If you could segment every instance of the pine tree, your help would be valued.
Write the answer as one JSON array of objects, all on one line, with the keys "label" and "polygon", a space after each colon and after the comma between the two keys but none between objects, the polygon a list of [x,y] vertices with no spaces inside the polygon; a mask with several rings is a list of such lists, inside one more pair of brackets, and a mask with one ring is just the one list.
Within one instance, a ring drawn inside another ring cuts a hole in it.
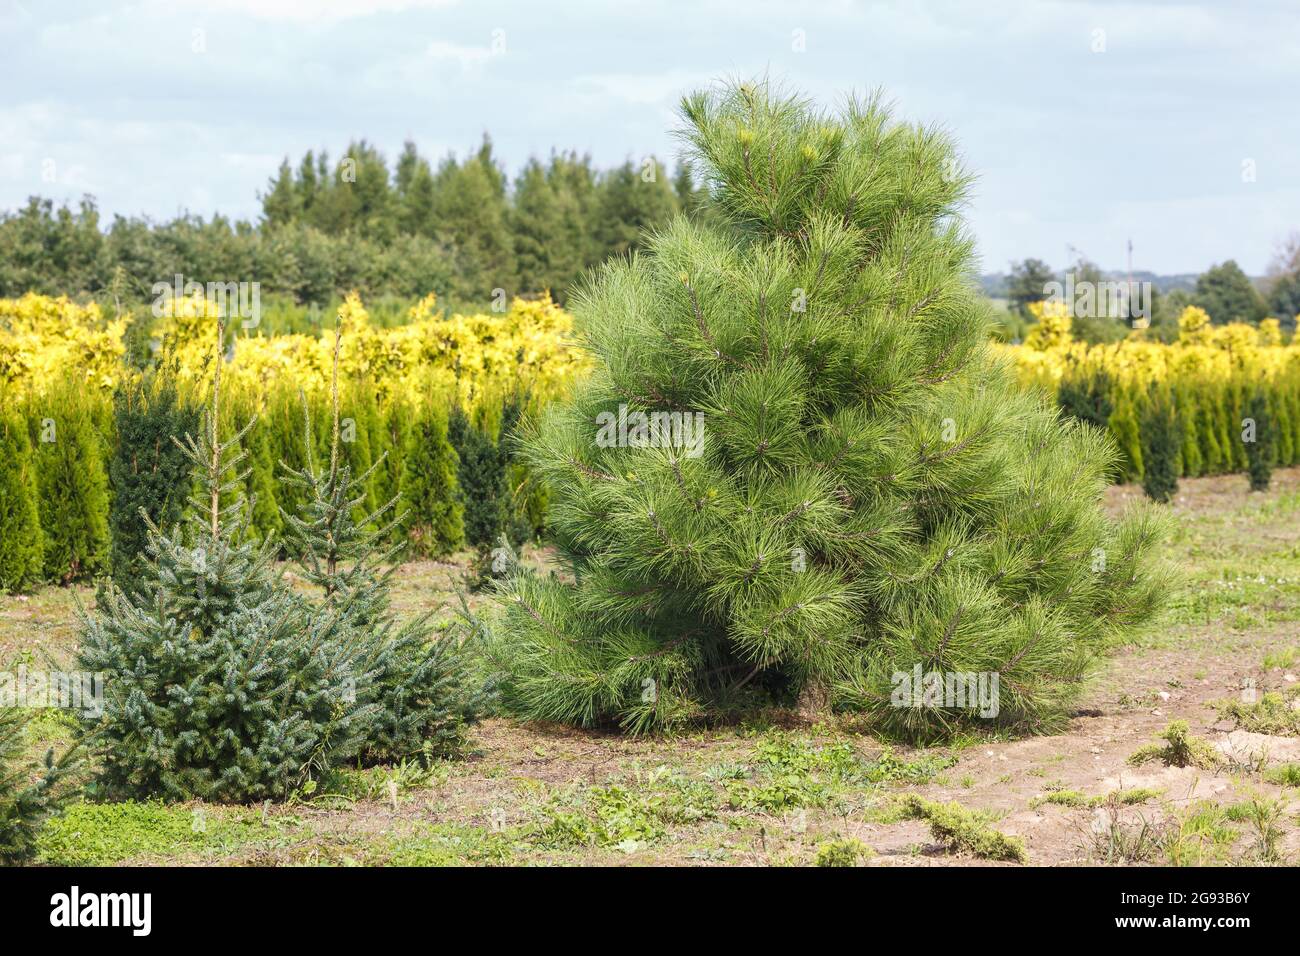
[{"label": "pine tree", "polygon": [[1148,497],[1157,502],[1168,503],[1177,491],[1178,466],[1182,433],[1182,426],[1168,389],[1154,385],[1148,392],[1146,400],[1143,404],[1140,428],[1142,447],[1143,487]]},{"label": "pine tree", "polygon": [[551,405],[523,452],[551,494],[551,530],[567,575],[537,576],[516,565],[500,588],[503,610],[492,646],[506,706],[523,717],[643,730],[721,714],[748,696],[852,709],[922,737],[974,718],[970,710],[933,700],[895,707],[900,674],[1000,674],[999,721],[1040,728],[1060,719],[1107,640],[1146,620],[1159,604],[1162,573],[1150,558],[1164,519],[1146,508],[1113,523],[1099,507],[1116,451],[1100,431],[1064,421],[1039,396],[1020,390],[986,345],[987,314],[971,288],[972,243],[956,217],[968,179],[951,163],[951,146],[934,130],[893,122],[878,100],[852,100],[837,118],[759,86],[744,85],[684,101],[693,167],[707,174],[712,217],[678,218],[652,237],[644,254],[606,264],[575,308],[599,369],[573,400]]},{"label": "pine tree", "polygon": [[61,809],[77,791],[71,784],[82,762],[82,752],[76,747],[68,749],[56,762],[52,748],[47,752],[41,766],[34,768],[21,759],[26,748],[25,731],[29,719],[12,707],[0,707],[0,864],[13,865],[27,862],[34,854],[36,837],[44,820]]},{"label": "pine tree", "polygon": [[199,479],[182,526],[170,532],[151,525],[146,566],[136,595],[127,595],[108,584],[97,612],[84,616],[79,668],[106,674],[103,714],[84,718],[83,730],[99,754],[99,783],[108,794],[241,802],[281,797],[360,752],[378,707],[359,702],[351,691],[374,678],[363,666],[351,631],[332,609],[316,607],[283,582],[270,566],[277,546],[272,540],[255,547],[247,537],[248,503],[241,493],[247,474],[239,470],[247,455],[238,451],[254,421],[223,441],[219,436],[221,361],[216,360],[211,402],[203,417],[198,438],[187,436],[183,448]]},{"label": "pine tree", "polygon": [[1243,427],[1243,438],[1249,437],[1245,442],[1251,491],[1267,491],[1270,484],[1274,449],[1274,427],[1266,396],[1261,390],[1255,390],[1246,406]]},{"label": "pine tree", "polygon": [[0,409],[0,591],[24,591],[40,580],[42,571],[43,539],[36,496],[35,470],[27,426],[20,416]]},{"label": "pine tree", "polygon": [[[395,497],[373,511],[365,508],[367,482],[383,463],[382,458],[355,476],[345,458],[340,431],[338,372],[339,336],[336,332],[331,398],[332,426],[328,466],[318,466],[312,456],[302,469],[286,469],[286,479],[302,488],[307,502],[299,515],[284,514],[288,548],[299,561],[304,579],[320,589],[339,626],[353,632],[360,671],[372,676],[354,689],[359,704],[375,704],[375,713],[366,730],[365,756],[374,761],[403,759],[410,756],[446,757],[461,751],[466,727],[476,720],[486,697],[482,689],[473,689],[464,648],[454,637],[433,638],[429,612],[399,623],[390,608],[390,584],[400,543],[385,549],[381,544],[400,521]],[[310,405],[302,403],[307,448],[313,447]]]}]

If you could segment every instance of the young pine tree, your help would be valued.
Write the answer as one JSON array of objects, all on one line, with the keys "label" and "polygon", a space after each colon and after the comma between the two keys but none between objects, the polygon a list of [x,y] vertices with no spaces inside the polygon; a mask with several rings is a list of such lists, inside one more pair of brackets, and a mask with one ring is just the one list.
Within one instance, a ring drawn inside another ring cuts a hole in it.
[{"label": "young pine tree", "polygon": [[36,496],[35,471],[27,426],[20,415],[0,409],[0,591],[24,591],[39,581],[42,573],[43,538]]},{"label": "young pine tree", "polygon": [[1245,421],[1243,425],[1243,435],[1248,463],[1248,472],[1251,491],[1267,491],[1271,481],[1272,463],[1274,448],[1274,429],[1266,395],[1260,389],[1252,394],[1245,410]]},{"label": "young pine tree", "polygon": [[[372,761],[392,761],[412,756],[441,757],[456,755],[463,747],[466,728],[477,719],[486,696],[471,684],[464,647],[450,634],[438,640],[432,633],[429,611],[399,623],[389,606],[393,560],[402,545],[382,546],[402,516],[396,514],[397,497],[372,511],[366,509],[367,487],[373,473],[383,465],[383,457],[355,476],[346,461],[340,438],[338,371],[339,338],[336,333],[334,367],[331,391],[332,425],[328,464],[318,466],[313,455],[302,469],[287,469],[286,480],[301,488],[306,501],[299,515],[284,514],[288,550],[298,558],[304,578],[321,589],[324,605],[342,627],[353,631],[360,671],[371,676],[353,688],[359,704],[375,704],[375,712],[366,732],[365,756]],[[303,402],[306,447],[313,448],[310,407]]]},{"label": "young pine tree", "polygon": [[[749,695],[854,709],[916,736],[932,736],[974,717],[968,708],[896,693],[911,673],[995,672],[1000,676],[999,721],[1040,728],[1060,719],[1107,640],[1146,620],[1160,604],[1161,574],[1150,560],[1163,520],[1144,508],[1115,523],[1099,507],[1116,451],[1100,430],[1064,421],[1037,396],[1023,392],[987,346],[988,315],[972,288],[973,243],[956,218],[967,184],[943,135],[892,120],[878,100],[851,100],[836,117],[760,85],[741,85],[684,100],[693,167],[708,174],[711,216],[675,220],[652,238],[645,253],[610,262],[577,300],[576,312],[599,369],[573,400],[551,405],[523,453],[550,490],[550,528],[567,575],[535,576],[516,565],[501,586],[503,612],[494,646],[506,706],[524,717],[643,730],[719,714]],[[660,415],[636,425],[633,412]]]},{"label": "young pine tree", "polygon": [[330,766],[360,754],[376,706],[359,702],[351,690],[370,681],[350,630],[333,610],[314,605],[288,587],[271,568],[276,541],[254,546],[247,534],[249,507],[242,493],[247,474],[239,470],[246,456],[236,451],[255,422],[223,441],[219,436],[221,361],[216,360],[211,402],[203,417],[198,439],[187,435],[183,448],[198,477],[198,490],[190,499],[183,525],[171,530],[150,526],[146,563],[135,594],[125,594],[109,584],[95,614],[84,616],[79,668],[106,674],[103,715],[82,727],[98,752],[100,785],[109,794],[241,802],[284,797]]}]

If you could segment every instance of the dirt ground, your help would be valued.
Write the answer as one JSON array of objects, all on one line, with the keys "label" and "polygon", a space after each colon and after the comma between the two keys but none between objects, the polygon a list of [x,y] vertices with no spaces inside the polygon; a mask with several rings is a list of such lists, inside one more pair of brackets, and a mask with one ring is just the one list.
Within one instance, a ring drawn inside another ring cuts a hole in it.
[{"label": "dirt ground", "polygon": [[[468,759],[427,768],[407,766],[354,771],[287,804],[259,808],[84,804],[49,826],[42,862],[121,863],[440,865],[451,864],[804,865],[814,862],[882,866],[986,865],[999,854],[916,817],[906,798],[959,803],[974,831],[994,830],[1022,841],[1027,864],[1288,864],[1300,859],[1300,696],[1300,468],[1277,473],[1268,494],[1249,494],[1243,475],[1184,481],[1174,504],[1179,529],[1168,549],[1184,581],[1162,624],[1112,655],[1063,733],[1019,739],[971,736],[928,751],[900,747],[832,725],[808,726],[789,714],[771,714],[748,725],[666,738],[636,739],[493,719],[476,728]],[[49,589],[27,597],[0,596],[0,661],[70,661],[76,641],[76,601],[93,602],[89,589]],[[397,580],[397,607],[407,611],[438,606],[455,586],[463,562],[423,562],[404,565]],[[1136,767],[1128,758],[1179,719],[1208,746],[1186,767],[1153,760]],[[32,752],[69,739],[69,725],[52,717],[33,722]],[[1142,490],[1118,486],[1108,492],[1107,507],[1117,509]]]}]

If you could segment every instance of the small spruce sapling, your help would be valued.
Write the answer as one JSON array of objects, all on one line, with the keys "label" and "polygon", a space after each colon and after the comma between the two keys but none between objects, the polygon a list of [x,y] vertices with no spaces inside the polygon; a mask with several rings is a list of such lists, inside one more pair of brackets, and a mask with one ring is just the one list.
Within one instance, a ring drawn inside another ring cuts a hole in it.
[{"label": "small spruce sapling", "polygon": [[371,475],[384,466],[384,455],[354,477],[340,446],[338,363],[341,335],[336,331],[331,386],[332,425],[328,465],[318,466],[311,450],[314,446],[310,408],[303,400],[307,462],[300,470],[282,464],[285,480],[300,489],[304,502],[300,514],[283,514],[288,550],[298,558],[303,578],[321,590],[324,606],[336,616],[340,627],[352,630],[361,670],[371,676],[354,687],[358,702],[376,707],[366,732],[365,757],[371,761],[454,756],[464,747],[466,728],[477,719],[486,695],[473,686],[467,666],[467,649],[450,632],[439,638],[432,633],[431,610],[399,623],[391,609],[390,586],[401,544],[382,546],[405,517],[397,512],[398,496],[370,512],[364,506]]},{"label": "small spruce sapling", "polygon": [[27,862],[34,855],[36,838],[45,819],[61,810],[78,790],[72,784],[82,763],[82,752],[74,746],[56,760],[52,749],[47,752],[42,763],[36,768],[22,758],[26,745],[26,729],[30,720],[13,708],[0,706],[0,863],[11,865]]},{"label": "small spruce sapling", "polygon": [[286,797],[334,766],[360,754],[377,707],[358,702],[350,690],[371,680],[351,631],[333,608],[317,606],[292,590],[272,568],[276,542],[254,545],[248,537],[248,503],[242,493],[247,474],[239,469],[246,456],[237,451],[256,419],[224,441],[219,436],[222,360],[218,357],[225,330],[219,322],[211,399],[197,438],[188,435],[181,445],[199,480],[181,524],[167,531],[150,522],[147,557],[136,593],[126,594],[109,583],[94,614],[83,613],[83,635],[77,659],[81,669],[106,674],[103,714],[83,717],[82,731],[99,755],[99,782],[104,792],[116,796],[245,802]]}]

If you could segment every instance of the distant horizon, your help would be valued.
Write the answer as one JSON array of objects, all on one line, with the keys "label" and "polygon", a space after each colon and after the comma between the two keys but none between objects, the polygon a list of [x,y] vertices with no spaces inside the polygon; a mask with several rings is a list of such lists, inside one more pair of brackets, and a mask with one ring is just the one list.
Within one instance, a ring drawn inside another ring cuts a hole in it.
[{"label": "distant horizon", "polygon": [[700,0],[623,8],[578,0],[560,17],[542,7],[506,0],[471,5],[455,0],[110,0],[73,0],[56,8],[12,0],[0,6],[0,35],[10,63],[0,105],[0,209],[13,212],[35,194],[72,205],[89,193],[107,221],[117,214],[166,221],[179,212],[257,222],[258,195],[284,158],[365,138],[392,162],[408,138],[429,158],[466,154],[486,131],[512,180],[529,157],[572,149],[603,169],[653,154],[673,165],[679,96],[728,76],[766,76],[831,108],[852,92],[883,88],[900,118],[947,127],[977,179],[967,214],[983,273],[1004,272],[1013,259],[1073,260],[1073,247],[1098,263],[1124,262],[1126,242],[1135,243],[1134,267],[1160,274],[1195,274],[1231,258],[1252,276],[1263,276],[1280,242],[1300,227],[1300,124],[1276,121],[1292,113],[1291,91],[1300,87],[1300,33],[1296,11],[1271,0],[1240,9],[1195,2],[1139,6],[1115,2],[1013,2],[990,9],[952,2],[897,4],[843,0],[809,12],[767,0]]}]

